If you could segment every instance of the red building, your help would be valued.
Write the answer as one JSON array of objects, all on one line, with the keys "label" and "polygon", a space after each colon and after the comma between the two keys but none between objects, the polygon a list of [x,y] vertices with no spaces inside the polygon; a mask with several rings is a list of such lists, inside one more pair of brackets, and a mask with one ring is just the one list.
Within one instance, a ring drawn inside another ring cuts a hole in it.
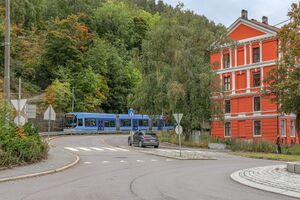
[{"label": "red building", "polygon": [[278,47],[277,28],[268,24],[268,18],[264,16],[261,22],[252,19],[248,19],[248,14],[246,10],[242,10],[241,17],[236,20],[228,29],[228,33],[230,37],[234,42],[231,44],[221,46],[220,51],[211,53],[211,62],[214,71],[220,78],[221,88],[220,95],[212,95],[212,100],[217,102],[221,100],[224,112],[224,120],[214,119],[212,123],[212,135],[221,138],[237,138],[252,139],[257,138],[272,141],[276,140],[277,135],[281,135],[283,142],[287,143],[296,142],[297,136],[295,129],[295,115],[284,115],[278,112],[277,104],[271,101],[272,96],[261,93],[268,86],[264,82],[270,70],[277,67],[276,65],[280,55]]}]

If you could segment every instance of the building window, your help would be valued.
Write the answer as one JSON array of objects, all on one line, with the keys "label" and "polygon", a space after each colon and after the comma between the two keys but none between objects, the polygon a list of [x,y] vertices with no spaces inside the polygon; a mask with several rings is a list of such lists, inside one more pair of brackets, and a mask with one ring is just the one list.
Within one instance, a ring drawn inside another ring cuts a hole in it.
[{"label": "building window", "polygon": [[230,77],[225,77],[224,80],[224,90],[226,91],[230,91]]},{"label": "building window", "polygon": [[231,135],[231,123],[230,122],[226,122],[225,125],[225,137],[230,137]]},{"label": "building window", "polygon": [[290,120],[290,135],[291,137],[295,137],[295,120]]},{"label": "building window", "polygon": [[254,106],[253,105],[254,112],[259,111],[261,111],[261,97],[254,97],[253,100],[253,104]]},{"label": "building window", "polygon": [[261,136],[261,121],[254,121],[254,136]]},{"label": "building window", "polygon": [[225,113],[230,113],[231,111],[231,107],[230,100],[225,100]]},{"label": "building window", "polygon": [[253,74],[253,86],[256,87],[260,87],[261,85],[261,73],[259,72],[257,72]]},{"label": "building window", "polygon": [[228,53],[226,54],[224,54],[223,57],[223,64],[224,68],[229,68],[230,66],[230,57]]},{"label": "building window", "polygon": [[280,125],[281,129],[280,127],[281,133],[281,137],[286,137],[286,120],[284,119],[282,119]]},{"label": "building window", "polygon": [[260,61],[260,49],[258,46],[257,48],[253,48],[253,63],[261,62]]}]

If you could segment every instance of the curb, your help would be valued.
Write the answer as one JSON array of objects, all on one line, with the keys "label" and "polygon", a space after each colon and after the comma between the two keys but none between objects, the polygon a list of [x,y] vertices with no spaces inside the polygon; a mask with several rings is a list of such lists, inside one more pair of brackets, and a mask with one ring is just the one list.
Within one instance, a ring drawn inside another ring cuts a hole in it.
[{"label": "curb", "polygon": [[240,170],[231,174],[230,177],[232,180],[243,185],[253,188],[258,189],[264,191],[271,192],[277,194],[279,194],[291,197],[300,198],[300,193],[295,192],[291,191],[285,190],[278,188],[268,186],[253,182],[246,179],[240,177],[240,175],[239,175],[242,170]]},{"label": "curb", "polygon": [[0,179],[0,183],[2,182],[6,182],[11,181],[34,177],[47,175],[63,171],[74,166],[79,163],[80,159],[79,156],[75,155],[76,156],[76,160],[64,166],[59,168],[46,171],[42,172],[35,173],[31,174],[24,175],[13,177],[4,178]]}]

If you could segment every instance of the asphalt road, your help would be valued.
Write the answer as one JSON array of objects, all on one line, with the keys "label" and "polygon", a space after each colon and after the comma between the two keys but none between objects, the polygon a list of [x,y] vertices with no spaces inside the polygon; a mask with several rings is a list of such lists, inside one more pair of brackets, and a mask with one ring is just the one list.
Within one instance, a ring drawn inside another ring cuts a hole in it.
[{"label": "asphalt road", "polygon": [[224,154],[216,154],[217,160],[202,160],[194,161],[166,159],[166,158],[141,153],[138,148],[126,150],[127,146],[127,136],[115,135],[98,135],[96,136],[72,136],[59,138],[52,141],[52,144],[67,151],[71,151],[80,156],[81,160],[79,164],[72,168],[62,172],[50,175],[22,180],[3,183],[0,184],[0,200],[253,200],[257,199],[262,200],[287,200],[294,199],[288,197],[258,190],[237,183],[231,180],[229,176],[233,172],[240,169],[258,166],[263,166],[283,163],[279,162],[260,160],[237,157]]}]

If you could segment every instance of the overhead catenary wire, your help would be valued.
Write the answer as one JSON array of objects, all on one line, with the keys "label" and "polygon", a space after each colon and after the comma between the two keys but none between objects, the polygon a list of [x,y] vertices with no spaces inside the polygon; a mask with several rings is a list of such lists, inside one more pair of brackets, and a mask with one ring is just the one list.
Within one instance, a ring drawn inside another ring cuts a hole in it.
[{"label": "overhead catenary wire", "polygon": [[287,22],[291,20],[292,19],[288,19],[283,21],[282,21],[272,26],[274,26],[275,27],[282,24]]}]

